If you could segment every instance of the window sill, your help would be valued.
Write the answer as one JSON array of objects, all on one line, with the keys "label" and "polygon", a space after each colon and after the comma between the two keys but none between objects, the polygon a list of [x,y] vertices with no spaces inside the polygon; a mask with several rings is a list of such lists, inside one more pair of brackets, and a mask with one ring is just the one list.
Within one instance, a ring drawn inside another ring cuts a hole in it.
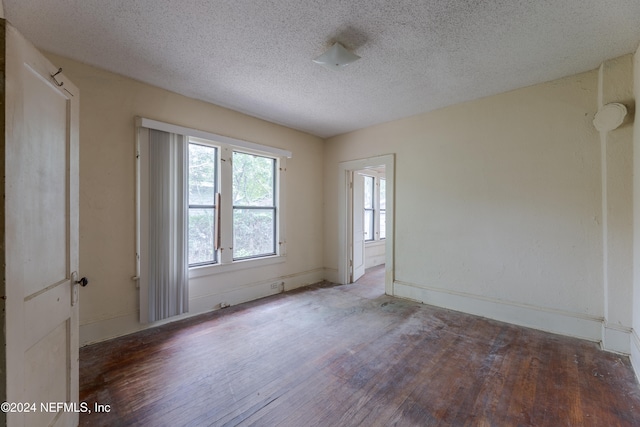
[{"label": "window sill", "polygon": [[282,255],[274,255],[274,256],[234,261],[230,263],[222,264],[217,264],[194,267],[189,269],[189,277],[190,279],[237,271],[267,266],[286,262],[286,256]]}]

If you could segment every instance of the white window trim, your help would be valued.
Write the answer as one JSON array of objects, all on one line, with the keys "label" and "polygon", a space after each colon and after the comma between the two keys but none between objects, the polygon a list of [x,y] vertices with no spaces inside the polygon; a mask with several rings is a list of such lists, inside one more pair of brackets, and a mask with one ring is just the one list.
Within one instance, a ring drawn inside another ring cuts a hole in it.
[{"label": "white window trim", "polygon": [[141,127],[159,130],[171,133],[175,133],[190,137],[196,137],[217,142],[239,148],[250,150],[254,150],[259,153],[264,153],[279,157],[292,158],[292,152],[290,151],[225,136],[209,132],[199,130],[166,123],[142,117],[136,117],[136,126]]},{"label": "white window trim", "polygon": [[373,188],[371,188],[371,194],[372,198],[371,203],[371,208],[366,208],[367,202],[366,197],[363,204],[364,208],[364,216],[365,220],[362,224],[366,224],[366,212],[371,210],[372,214],[371,218],[372,224],[372,236],[368,239],[366,238],[367,230],[365,230],[365,246],[367,243],[376,242],[378,233],[377,232],[378,221],[376,219],[377,211],[376,204],[377,182],[375,176],[365,172],[359,174],[364,177],[364,195],[366,195],[367,177],[371,179],[370,183],[373,183]]},{"label": "white window trim", "polygon": [[[275,158],[277,162],[276,179],[277,196],[276,205],[278,221],[277,225],[276,244],[277,254],[263,257],[235,260],[221,253],[216,264],[189,267],[189,278],[202,277],[251,268],[256,268],[281,263],[286,260],[285,216],[284,209],[286,192],[284,174],[286,170],[286,159],[292,157],[291,151],[281,149],[238,139],[140,117],[136,117],[137,138],[136,145],[137,170],[136,177],[136,214],[137,218],[136,243],[136,275],[133,279],[138,279],[144,266],[140,265],[140,255],[141,245],[145,244],[141,234],[147,224],[141,224],[142,197],[145,193],[141,191],[140,180],[140,174],[145,172],[141,170],[140,153],[141,138],[147,133],[140,134],[140,130],[146,129],[154,129],[202,139],[219,148],[219,158],[229,157],[234,150],[251,154],[264,155]],[[226,245],[223,240],[222,247],[232,247],[233,236],[227,235],[226,239],[232,243]],[[232,218],[223,218],[221,222],[231,224]],[[232,173],[229,166],[227,173]],[[219,173],[225,173],[221,169]]]},{"label": "white window trim", "polygon": [[258,268],[286,262],[286,258],[284,254],[279,254],[265,257],[238,260],[228,263],[223,264],[221,263],[193,267],[189,268],[189,278],[197,278],[232,272],[238,270],[244,270],[254,268]]},{"label": "white window trim", "polygon": [[[380,180],[384,180],[386,184],[386,174],[380,174],[375,178],[376,190],[376,202],[377,216],[378,220],[376,223],[376,241],[382,241],[386,240],[386,236],[382,238],[380,233],[381,223],[380,218],[382,210],[380,206],[380,197],[381,193],[380,184]],[[385,210],[385,216],[386,214],[386,207]]]}]

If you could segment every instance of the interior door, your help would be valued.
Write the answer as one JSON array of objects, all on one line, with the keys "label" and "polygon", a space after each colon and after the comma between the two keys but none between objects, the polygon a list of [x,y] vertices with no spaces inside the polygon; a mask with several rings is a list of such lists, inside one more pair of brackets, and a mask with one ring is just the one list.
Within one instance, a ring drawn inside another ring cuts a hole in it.
[{"label": "interior door", "polygon": [[1,152],[4,157],[4,220],[6,367],[6,402],[36,404],[27,411],[10,411],[6,414],[8,426],[77,426],[79,417],[78,394],[78,224],[78,145],[79,91],[62,73],[52,77],[58,69],[5,21],[1,20],[5,53],[5,130]]},{"label": "interior door", "polygon": [[353,201],[352,204],[353,208],[352,223],[353,223],[352,230],[353,236],[352,240],[353,244],[352,257],[352,273],[351,282],[354,282],[364,275],[365,267],[365,250],[364,227],[364,177],[355,171],[353,174],[352,197]]}]

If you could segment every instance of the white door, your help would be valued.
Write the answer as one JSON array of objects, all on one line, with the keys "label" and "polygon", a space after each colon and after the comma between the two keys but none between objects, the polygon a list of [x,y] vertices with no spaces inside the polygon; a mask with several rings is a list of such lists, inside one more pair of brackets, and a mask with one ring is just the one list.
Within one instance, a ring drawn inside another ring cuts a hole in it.
[{"label": "white door", "polygon": [[26,412],[7,412],[8,426],[74,426],[78,424],[78,287],[77,281],[78,259],[78,143],[79,93],[76,87],[61,74],[51,77],[58,70],[12,27],[4,20],[0,20],[5,38],[5,121],[6,129],[1,152],[4,156],[4,238],[6,314],[6,402],[36,404]]},{"label": "white door", "polygon": [[365,250],[364,227],[364,177],[354,171],[353,175],[352,196],[353,201],[352,204],[353,209],[352,222],[353,243],[352,256],[352,273],[351,282],[354,282],[364,275],[365,267]]}]

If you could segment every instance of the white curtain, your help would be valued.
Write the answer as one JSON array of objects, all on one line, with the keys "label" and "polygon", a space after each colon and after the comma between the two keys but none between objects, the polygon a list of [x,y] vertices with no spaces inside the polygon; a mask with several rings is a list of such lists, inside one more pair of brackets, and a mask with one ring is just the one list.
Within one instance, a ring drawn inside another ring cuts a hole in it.
[{"label": "white curtain", "polygon": [[187,167],[187,145],[186,138],[180,135],[149,129],[149,171],[148,272],[148,321],[152,322],[188,312],[188,251],[187,242],[188,212]]}]

